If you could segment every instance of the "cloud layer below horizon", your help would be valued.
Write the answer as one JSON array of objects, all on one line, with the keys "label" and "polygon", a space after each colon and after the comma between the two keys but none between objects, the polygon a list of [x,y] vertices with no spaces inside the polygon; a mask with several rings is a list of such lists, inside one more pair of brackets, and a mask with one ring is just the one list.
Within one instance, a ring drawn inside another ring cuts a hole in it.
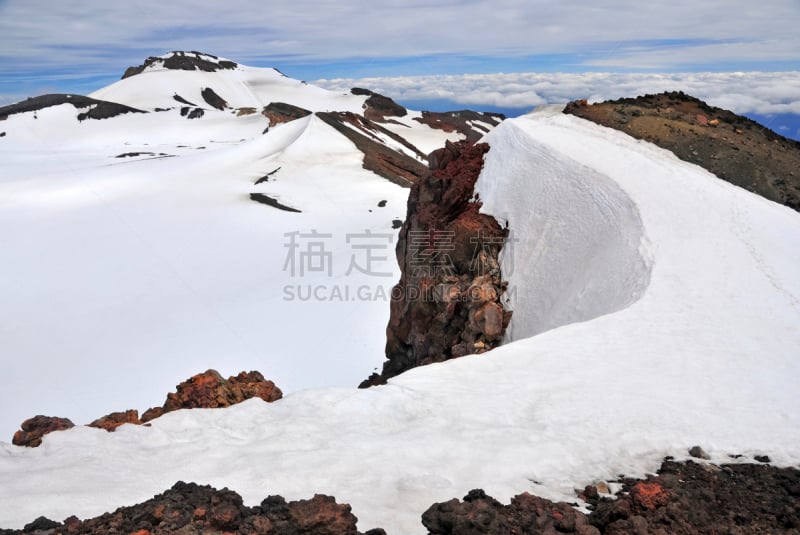
[{"label": "cloud layer below horizon", "polygon": [[678,90],[702,99],[712,105],[728,109],[740,114],[753,113],[762,115],[785,114],[800,114],[800,71],[789,72],[699,73],[530,73],[388,77],[324,79],[313,83],[329,89],[347,91],[353,87],[365,87],[386,95],[398,101],[426,101],[445,100],[468,106],[489,106],[507,108],[534,108],[542,104],[563,103],[579,98],[596,101]]}]

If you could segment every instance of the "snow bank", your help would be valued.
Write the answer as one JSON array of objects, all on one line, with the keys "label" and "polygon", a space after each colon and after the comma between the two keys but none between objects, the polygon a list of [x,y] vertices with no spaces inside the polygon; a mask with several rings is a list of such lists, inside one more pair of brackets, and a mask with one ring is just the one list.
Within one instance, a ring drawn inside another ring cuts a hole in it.
[{"label": "snow bank", "polygon": [[554,151],[545,143],[531,138],[517,122],[485,137],[492,148],[486,158],[484,170],[475,188],[484,204],[482,211],[493,215],[512,231],[501,259],[505,279],[509,282],[506,307],[515,311],[506,336],[509,341],[525,338],[562,325],[586,320],[625,308],[640,297],[650,279],[650,262],[641,252],[644,245],[644,230],[635,204],[614,180],[572,159],[571,154]]}]

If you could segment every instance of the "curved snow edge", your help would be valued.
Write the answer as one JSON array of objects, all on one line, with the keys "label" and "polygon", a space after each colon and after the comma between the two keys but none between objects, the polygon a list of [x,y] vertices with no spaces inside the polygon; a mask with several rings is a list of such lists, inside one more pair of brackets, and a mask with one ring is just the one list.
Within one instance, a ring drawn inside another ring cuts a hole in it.
[{"label": "curved snow edge", "polygon": [[613,179],[558,152],[527,135],[517,120],[507,120],[484,139],[495,149],[487,154],[483,171],[476,185],[476,191],[483,202],[482,212],[490,214],[511,230],[501,257],[504,278],[509,284],[506,307],[515,312],[505,337],[507,341],[520,340],[567,324],[585,321],[626,308],[640,299],[649,284],[653,260],[646,254],[645,230],[636,204]]}]

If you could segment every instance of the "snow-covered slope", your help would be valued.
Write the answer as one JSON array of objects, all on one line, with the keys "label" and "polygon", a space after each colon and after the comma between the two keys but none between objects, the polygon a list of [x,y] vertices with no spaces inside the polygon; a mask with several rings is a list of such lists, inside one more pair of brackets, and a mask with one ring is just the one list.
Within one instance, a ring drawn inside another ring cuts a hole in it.
[{"label": "snow-covered slope", "polygon": [[[286,102],[311,111],[348,111],[360,114],[367,96],[334,92],[287,77],[275,69],[253,67],[238,65],[232,69],[223,69],[210,72],[199,70],[179,70],[166,68],[161,62],[146,67],[141,73],[123,79],[91,94],[93,98],[125,104],[140,109],[168,108],[180,104],[174,99],[175,94],[197,106],[208,107],[201,91],[210,88],[233,108],[253,107],[258,109],[272,102]],[[223,58],[212,58],[199,55],[215,62],[228,61]],[[161,57],[168,58],[176,53],[172,53]]]},{"label": "snow-covered slope", "polygon": [[[665,455],[685,456],[688,447],[699,444],[717,461],[731,461],[727,454],[767,454],[779,465],[800,465],[800,395],[795,387],[800,375],[800,250],[800,215],[732,186],[652,146],[573,117],[544,112],[505,122],[486,138],[492,147],[478,185],[485,210],[509,221],[517,236],[511,284],[517,287],[513,342],[486,354],[414,369],[382,386],[368,390],[324,389],[296,392],[271,405],[252,400],[230,409],[178,411],[153,421],[153,427],[122,426],[115,434],[83,427],[50,435],[34,451],[0,445],[0,525],[18,526],[40,514],[59,519],[73,512],[84,517],[145,499],[180,479],[231,487],[252,504],[275,492],[294,499],[322,491],[352,505],[363,529],[379,525],[394,533],[422,533],[419,515],[433,502],[460,496],[476,486],[503,500],[522,491],[574,502],[573,489],[623,473],[636,476],[655,469]],[[212,183],[211,173],[184,179],[187,185]],[[538,301],[555,312],[552,320],[536,313]],[[125,221],[132,217],[122,201],[112,205]],[[317,320],[331,321],[335,313],[320,306]],[[245,146],[232,148],[236,155],[251,149]],[[329,359],[340,349],[331,343]],[[54,223],[40,233],[55,232]]]},{"label": "snow-covered slope", "polygon": [[[315,115],[272,126],[259,112],[246,115],[211,108],[200,97],[201,88],[211,87],[232,105],[257,107],[279,101],[313,110],[361,111],[365,96],[342,95],[291,80],[273,70],[244,67],[209,72],[164,69],[156,65],[95,93],[101,99],[127,102],[151,113],[129,113],[102,120],[77,120],[79,110],[68,103],[9,115],[0,126],[0,219],[0,358],[6,379],[0,389],[0,440],[9,440],[22,421],[35,414],[61,415],[85,424],[109,411],[158,405],[178,381],[211,367],[226,375],[257,368],[287,392],[310,387],[356,385],[382,362],[391,286],[399,276],[394,256],[395,220],[403,219],[408,191],[362,168],[363,154],[347,139]],[[409,120],[403,129],[430,146],[440,146],[454,135]],[[183,117],[175,93],[206,109],[198,120]],[[285,212],[250,200],[250,194],[263,194],[301,213]]]}]

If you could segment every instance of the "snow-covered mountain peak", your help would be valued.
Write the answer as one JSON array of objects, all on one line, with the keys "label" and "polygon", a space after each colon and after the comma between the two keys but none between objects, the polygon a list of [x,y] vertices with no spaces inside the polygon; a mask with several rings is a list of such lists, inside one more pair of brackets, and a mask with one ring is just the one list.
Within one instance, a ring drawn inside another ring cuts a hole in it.
[{"label": "snow-covered mountain peak", "polygon": [[142,73],[146,71],[169,69],[170,70],[184,70],[189,71],[198,70],[206,72],[215,72],[219,70],[230,70],[235,69],[239,66],[236,62],[210,54],[193,51],[175,51],[159,56],[152,56],[146,59],[142,65],[130,67],[124,72],[122,79]]},{"label": "snow-covered mountain peak", "polygon": [[[121,80],[95,92],[91,96],[98,99],[121,103],[140,109],[151,110],[174,107],[177,102],[222,109],[261,108],[273,102],[284,102],[312,111],[347,111],[362,114],[367,96],[332,92],[286,76],[273,68],[250,67],[209,54],[176,51],[160,56],[147,58],[142,65],[127,69]],[[211,92],[218,97],[211,101],[208,96]]]}]

